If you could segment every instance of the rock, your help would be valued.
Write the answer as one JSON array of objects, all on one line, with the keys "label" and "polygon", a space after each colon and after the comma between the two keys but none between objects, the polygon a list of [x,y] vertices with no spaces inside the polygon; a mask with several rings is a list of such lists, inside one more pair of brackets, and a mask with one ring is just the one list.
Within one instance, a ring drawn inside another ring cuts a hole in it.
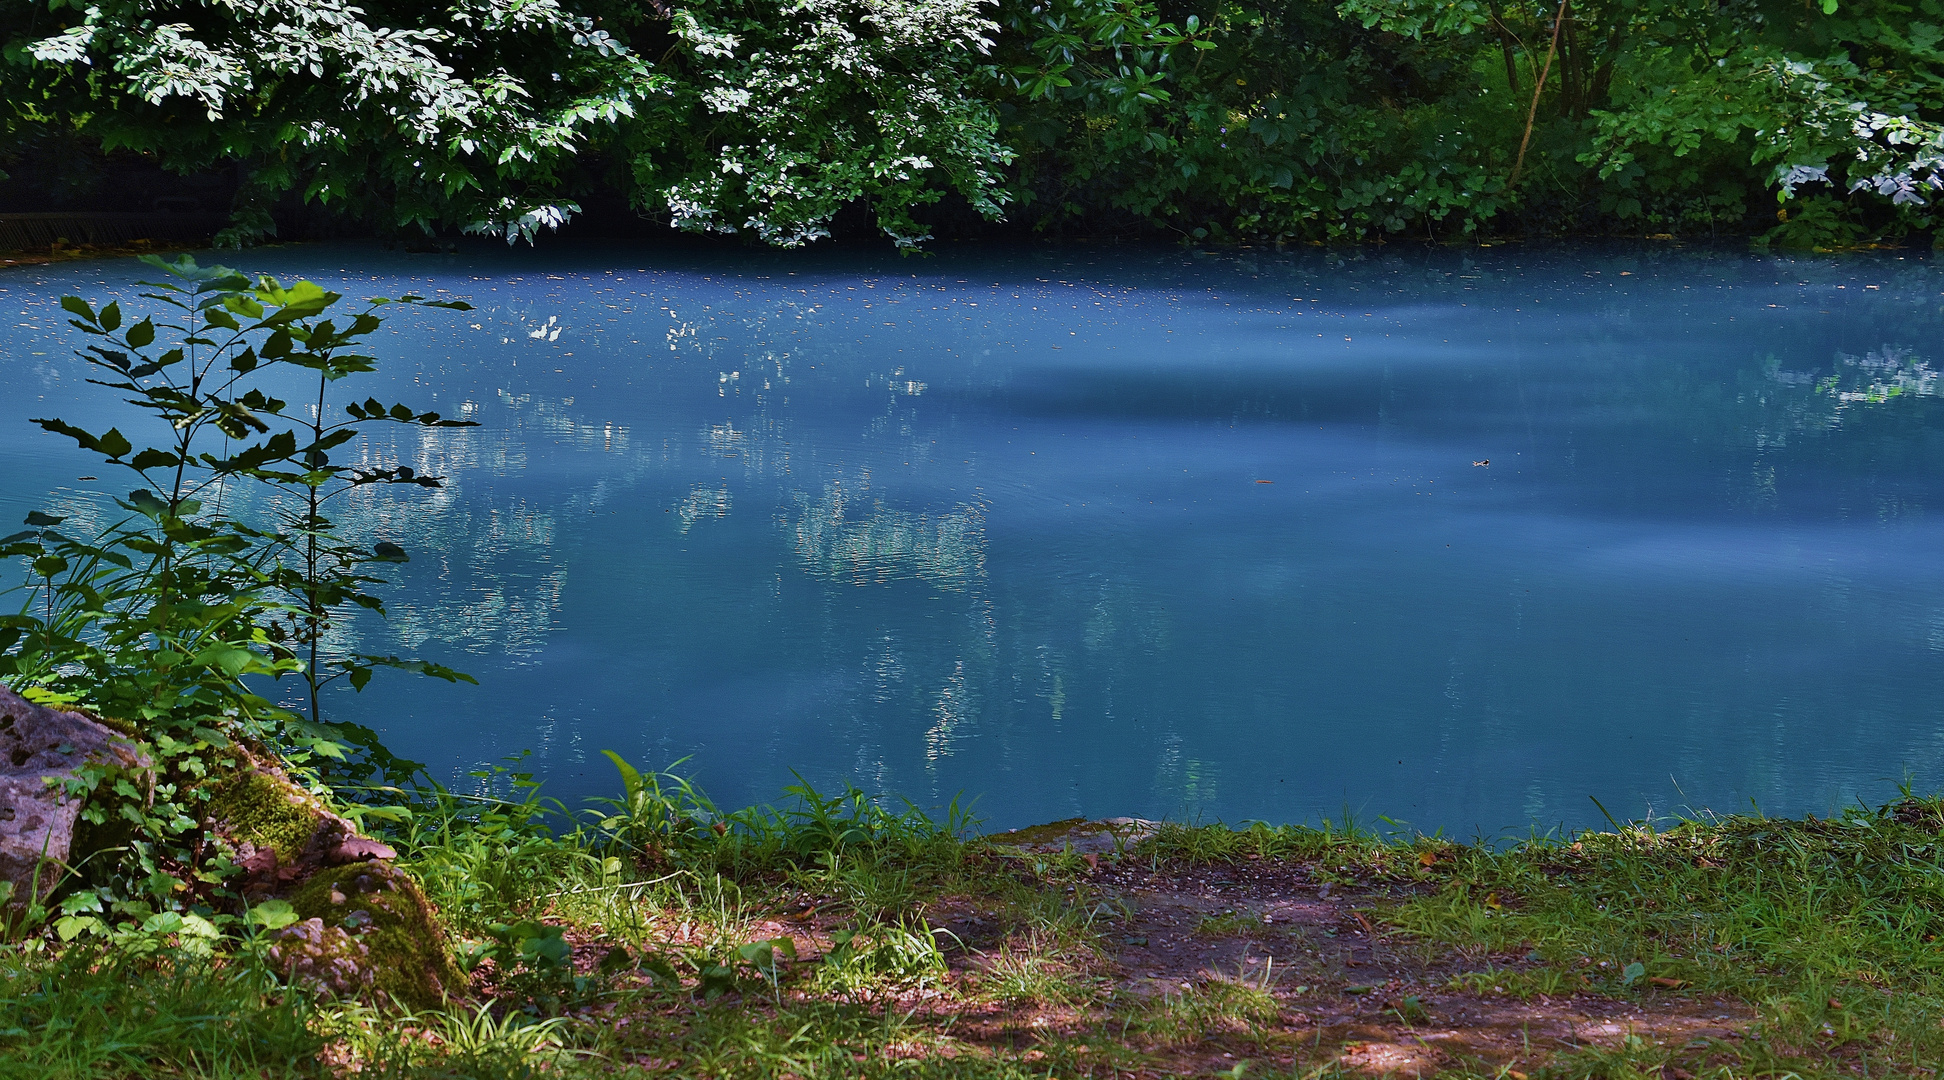
[{"label": "rock", "polygon": [[[465,990],[465,979],[452,961],[437,911],[409,873],[390,864],[398,853],[380,841],[359,835],[353,823],[282,772],[274,756],[236,744],[223,752],[229,767],[219,767],[202,786],[209,796],[204,828],[244,871],[232,884],[250,901],[286,897],[301,921],[273,934],[271,960],[290,980],[346,997],[381,996],[407,1008],[431,1007]],[[113,773],[139,774],[138,790],[153,790],[153,763],[111,721],[35,705],[0,685],[0,891],[19,903],[37,888],[40,900],[58,885],[75,853],[76,827],[86,796],[69,795],[62,782],[92,763]],[[100,846],[99,835],[79,842]]]},{"label": "rock", "polygon": [[1069,850],[1084,855],[1098,855],[1122,850],[1154,835],[1160,826],[1157,822],[1131,817],[1116,817],[1097,820],[1074,818],[986,836],[988,842],[1036,853],[1057,853]]},{"label": "rock", "polygon": [[247,871],[241,889],[246,897],[281,895],[299,887],[325,868],[367,861],[396,859],[396,852],[382,842],[359,835],[355,825],[309,791],[294,782],[272,761],[240,749],[238,765],[211,786],[207,828],[234,851],[233,859]]},{"label": "rock", "polygon": [[393,860],[398,856],[393,849],[381,842],[360,836],[350,838],[334,846],[326,856],[332,865],[340,865],[369,860]]},{"label": "rock", "polygon": [[369,960],[370,948],[344,927],[326,925],[321,917],[311,917],[275,932],[267,957],[272,968],[284,976],[289,983],[341,997],[355,997],[373,987],[375,974]]},{"label": "rock", "polygon": [[289,980],[345,997],[383,996],[406,1008],[434,1007],[465,989],[466,981],[450,957],[446,935],[433,905],[410,875],[389,862],[398,856],[387,844],[358,834],[354,824],[292,780],[268,758],[242,750],[237,767],[212,785],[207,826],[246,873],[239,887],[247,899],[287,898],[301,921],[276,934],[270,959]]},{"label": "rock", "polygon": [[[147,774],[151,764],[130,739],[106,723],[78,712],[57,710],[33,704],[0,685],[0,883],[14,902],[44,898],[61,879],[72,852],[75,826],[86,796],[69,795],[60,781],[76,777],[84,765],[94,764],[111,770]],[[149,787],[153,777],[144,775],[142,787]]]},{"label": "rock", "polygon": [[409,1009],[435,1007],[466,990],[466,980],[452,960],[433,906],[410,876],[386,861],[364,861],[321,871],[289,898],[301,922],[285,931],[307,926],[301,941],[293,941],[272,959],[295,981],[308,981],[344,996],[362,996],[374,991]]}]

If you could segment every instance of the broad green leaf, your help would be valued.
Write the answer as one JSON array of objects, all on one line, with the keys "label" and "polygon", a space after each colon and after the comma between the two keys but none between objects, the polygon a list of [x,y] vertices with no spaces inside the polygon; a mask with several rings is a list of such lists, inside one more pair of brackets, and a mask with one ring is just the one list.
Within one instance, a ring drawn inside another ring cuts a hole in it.
[{"label": "broad green leaf", "polygon": [[99,452],[112,459],[117,459],[129,453],[133,448],[131,443],[115,428],[111,428],[100,437],[95,448]]},{"label": "broad green leaf", "polygon": [[130,463],[133,468],[140,471],[156,468],[165,468],[175,466],[180,460],[175,454],[153,448],[147,448],[136,454]]},{"label": "broad green leaf", "polygon": [[98,917],[90,915],[67,915],[55,921],[55,928],[57,935],[62,942],[71,942],[83,934],[100,934],[105,926]]},{"label": "broad green leaf", "polygon": [[247,649],[225,645],[220,645],[203,650],[196,655],[195,659],[198,664],[219,670],[225,675],[231,677],[239,676],[259,658]]},{"label": "broad green leaf", "polygon": [[277,930],[293,924],[299,920],[299,915],[287,900],[277,899],[267,899],[258,902],[249,908],[249,920],[252,924],[267,930]]}]

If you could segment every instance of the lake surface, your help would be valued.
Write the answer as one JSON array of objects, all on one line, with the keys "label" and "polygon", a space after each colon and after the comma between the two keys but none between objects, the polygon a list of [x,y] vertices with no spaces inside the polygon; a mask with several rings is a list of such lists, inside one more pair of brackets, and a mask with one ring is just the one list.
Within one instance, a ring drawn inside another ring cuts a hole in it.
[{"label": "lake surface", "polygon": [[[386,621],[356,627],[359,651],[415,653],[474,672],[478,688],[382,674],[364,694],[332,693],[330,706],[463,788],[468,770],[520,751],[560,798],[614,791],[608,748],[648,768],[678,761],[724,806],[774,800],[793,774],[939,804],[962,792],[994,828],[1086,814],[1287,821],[1350,813],[1469,835],[1600,822],[1592,797],[1618,816],[1708,808],[1795,813],[1940,786],[1944,761],[1944,403],[1936,396],[1944,272],[1916,255],[1825,259],[1615,249],[1213,253],[1090,246],[1007,250],[946,245],[935,258],[592,247],[413,256],[360,246],[298,247],[231,256],[246,269],[313,278],[353,296],[419,291],[470,300],[475,312],[398,312],[378,336],[384,372],[348,389],[474,418],[479,428],[402,434],[367,451],[450,479],[428,498],[370,495],[345,517],[355,534],[405,545]],[[0,272],[0,516],[41,508],[101,521],[103,496],[128,486],[27,418],[108,419],[117,407],[84,383],[57,296],[135,299],[136,263],[86,263]]]}]

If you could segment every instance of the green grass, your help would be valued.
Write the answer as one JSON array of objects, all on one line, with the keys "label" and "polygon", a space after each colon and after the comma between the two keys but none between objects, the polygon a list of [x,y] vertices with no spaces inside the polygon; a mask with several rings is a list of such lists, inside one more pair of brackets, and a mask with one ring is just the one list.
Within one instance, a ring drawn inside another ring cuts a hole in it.
[{"label": "green grass", "polygon": [[88,1080],[137,1076],[218,1078],[316,1074],[303,1063],[313,1060],[327,1040],[313,1025],[315,1015],[307,1002],[281,995],[265,974],[246,965],[216,966],[205,960],[161,958],[141,959],[76,949],[54,956],[17,953],[0,960],[0,1077],[42,1080]]},{"label": "green grass", "polygon": [[1443,881],[1384,908],[1384,920],[1437,948],[1470,948],[1536,958],[1538,969],[1481,979],[1520,994],[1579,985],[1627,998],[1667,992],[1728,995],[1759,1007],[1766,1038],[1885,1076],[1944,1060],[1944,834],[1944,809],[1937,800],[1907,800],[1887,808],[1851,810],[1832,820],[1784,820],[1747,816],[1585,834],[1568,843],[1532,842],[1502,851],[1464,849],[1443,868]]},{"label": "green grass", "polygon": [[[311,998],[278,985],[242,953],[206,958],[164,949],[143,958],[41,939],[0,951],[0,1079],[164,1077],[849,1077],[1057,1077],[1240,1074],[1325,1080],[1344,1071],[1334,1058],[1343,1033],[1297,1037],[1295,970],[1253,964],[1182,988],[1169,980],[1138,994],[1119,984],[1112,957],[1138,910],[1075,855],[1023,855],[971,836],[960,819],[884,810],[855,792],[829,798],[801,788],[793,805],[723,814],[678,780],[635,778],[628,797],[576,822],[537,800],[428,799],[391,839],[478,962],[491,998],[407,1014]],[[1745,1002],[1759,1017],[1745,1039],[1676,1047],[1642,1040],[1564,1052],[1523,1068],[1529,1080],[1929,1077],[1944,1051],[1944,804],[1912,799],[1823,821],[1729,817],[1482,848],[1422,837],[1387,838],[1348,826],[1166,826],[1102,862],[1179,875],[1244,863],[1355,891],[1357,909],[1386,937],[1450,972],[1440,990],[1517,1003],[1585,992],[1642,1005],[1719,997]],[[521,920],[567,928],[578,964],[479,949]],[[1183,932],[1206,943],[1287,932],[1239,909],[1217,910]],[[1380,1021],[1407,1033],[1428,1015],[1416,996],[1399,996]],[[1459,1057],[1437,1075],[1513,1080],[1507,1067]],[[794,957],[769,942],[792,919],[802,947]]]}]

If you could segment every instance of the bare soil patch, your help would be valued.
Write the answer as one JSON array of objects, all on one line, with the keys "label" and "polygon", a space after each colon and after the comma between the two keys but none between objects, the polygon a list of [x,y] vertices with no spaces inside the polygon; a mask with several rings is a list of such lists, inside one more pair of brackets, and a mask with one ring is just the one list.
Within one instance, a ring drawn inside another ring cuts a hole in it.
[{"label": "bare soil patch", "polygon": [[[1672,1051],[1702,1068],[1717,1041],[1738,1039],[1755,1014],[1743,1003],[1655,988],[1629,1001],[1592,993],[1518,997],[1478,974],[1519,971],[1531,964],[1523,955],[1463,955],[1431,949],[1402,935],[1382,931],[1379,911],[1388,894],[1317,880],[1305,865],[1273,862],[1154,868],[1115,855],[1146,823],[1124,821],[1104,829],[1099,822],[1060,823],[1017,835],[1017,849],[1031,855],[1078,851],[1098,862],[1086,880],[1110,915],[1103,920],[1098,976],[1109,983],[1090,1009],[1031,1008],[977,1018],[961,1034],[983,1040],[1054,1026],[1076,1033],[1167,998],[1204,995],[1218,983],[1260,991],[1274,1002],[1274,1015],[1210,1024],[1190,1043],[1162,1047],[1161,1074],[1223,1071],[1242,1059],[1284,1067],[1335,1062],[1370,1074],[1431,1075],[1457,1065],[1520,1073],[1542,1066],[1559,1053],[1591,1046],[1613,1049],[1631,1037]],[[948,903],[936,908],[937,919],[972,945],[954,963],[970,971],[979,967],[978,943],[993,944],[981,916]]]}]

